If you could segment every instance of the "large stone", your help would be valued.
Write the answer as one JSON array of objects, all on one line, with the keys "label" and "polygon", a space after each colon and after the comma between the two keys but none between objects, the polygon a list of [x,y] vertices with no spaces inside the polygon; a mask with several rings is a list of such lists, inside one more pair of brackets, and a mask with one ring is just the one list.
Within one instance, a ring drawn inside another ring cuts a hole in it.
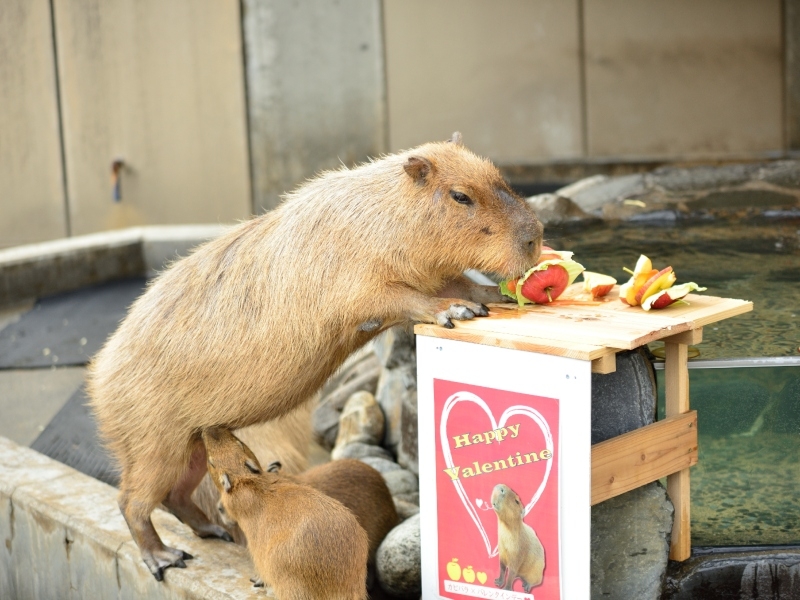
[{"label": "large stone", "polygon": [[358,442],[370,444],[378,444],[382,441],[384,433],[384,418],[383,413],[373,394],[365,391],[360,391],[351,396],[342,410],[336,443],[332,453],[333,458],[337,457],[337,450],[351,443]]},{"label": "large stone", "polygon": [[386,420],[385,432],[383,445],[395,453],[402,437],[402,413],[404,401],[416,403],[416,362],[411,362],[389,369],[383,369],[377,387],[376,398],[384,413]]},{"label": "large stone", "polygon": [[580,187],[575,185],[560,189],[556,193],[561,196],[567,197],[574,201],[577,206],[588,213],[599,213],[604,205],[608,203],[617,202],[640,195],[647,191],[648,187],[645,175],[638,174],[604,179],[593,179],[593,184]]},{"label": "large stone", "polygon": [[616,358],[616,371],[608,374],[592,374],[592,445],[654,422],[657,401],[655,377],[652,365],[644,349],[617,353]]},{"label": "large stone", "polygon": [[415,338],[412,331],[403,326],[396,326],[387,330],[374,340],[373,345],[374,351],[377,358],[381,365],[385,368],[391,369],[406,364],[415,363]]},{"label": "large stone", "polygon": [[401,470],[402,468],[399,464],[389,459],[372,456],[368,456],[358,459],[372,467],[380,473],[383,474],[387,473],[391,471]]},{"label": "large stone", "polygon": [[587,213],[571,199],[555,194],[540,194],[540,195],[529,197],[527,200],[528,205],[532,208],[542,223],[546,225],[560,225],[576,223],[591,220],[596,220],[596,217]]},{"label": "large stone", "polygon": [[419,491],[419,484],[417,476],[405,469],[400,469],[387,472],[382,475],[392,496],[411,494]]},{"label": "large stone", "polygon": [[337,438],[341,413],[347,400],[355,393],[361,391],[375,393],[380,374],[380,365],[370,346],[359,351],[346,362],[326,383],[321,392],[319,401],[311,416],[312,430],[317,442],[327,450],[333,449]]},{"label": "large stone", "polygon": [[654,184],[670,192],[675,193],[695,192],[700,191],[740,185],[751,179],[757,174],[759,165],[755,164],[736,164],[721,166],[701,166],[689,168],[663,167],[654,170],[651,175]]},{"label": "large stone", "polygon": [[714,552],[693,557],[682,563],[670,563],[663,600],[794,600],[800,597],[800,550],[777,548],[773,550],[761,551]]},{"label": "large stone", "polygon": [[340,459],[348,458],[360,460],[367,457],[377,457],[391,460],[393,458],[391,453],[383,447],[359,442],[355,442],[347,445],[341,448],[337,456],[331,458]]},{"label": "large stone", "polygon": [[393,498],[394,503],[398,516],[400,522],[404,521],[409,518],[419,513],[420,509],[418,505],[408,501],[396,498]]},{"label": "large stone", "polygon": [[661,485],[656,482],[636,489],[606,501],[593,507],[591,515],[591,598],[599,600],[609,598],[616,600],[660,600],[668,562],[669,542],[673,519],[673,507]]},{"label": "large stone", "polygon": [[376,560],[376,567],[379,584],[386,591],[400,598],[416,599],[421,596],[420,518],[418,514],[408,518],[389,532],[377,551]]},{"label": "large stone", "polygon": [[397,460],[399,464],[418,476],[419,472],[418,443],[418,426],[417,395],[416,388],[412,391],[402,394],[400,400],[401,404],[400,411],[400,438],[396,448]]}]

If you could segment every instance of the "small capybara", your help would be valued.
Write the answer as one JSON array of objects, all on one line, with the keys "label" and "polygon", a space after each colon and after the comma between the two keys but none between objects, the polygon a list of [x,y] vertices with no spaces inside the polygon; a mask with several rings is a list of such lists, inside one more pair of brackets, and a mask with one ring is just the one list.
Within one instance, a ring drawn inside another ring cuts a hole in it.
[{"label": "small capybara", "polygon": [[247,538],[248,548],[259,576],[273,591],[280,600],[365,600],[368,545],[367,535],[352,513],[338,501],[309,486],[292,482],[283,476],[261,470],[255,455],[227,429],[209,428],[201,433],[207,456],[209,475],[220,491],[223,514],[238,524]]},{"label": "small capybara", "polygon": [[[375,555],[380,544],[391,529],[398,524],[398,517],[393,499],[383,477],[377,470],[361,461],[352,459],[339,459],[316,466],[298,475],[283,475],[284,478],[313,487],[340,502],[351,511],[367,534],[369,542],[368,562],[370,566],[374,565]],[[278,473],[281,469],[281,462],[273,462],[267,466],[267,471]]]},{"label": "small capybara", "polygon": [[503,589],[512,590],[516,578],[521,579],[523,589],[526,593],[542,583],[545,560],[544,548],[533,529],[523,521],[525,507],[516,493],[506,485],[499,484],[494,487],[491,502],[498,518],[498,544],[500,573],[494,584]]},{"label": "small capybara", "polygon": [[312,396],[348,355],[391,325],[416,320],[453,328],[453,320],[489,315],[484,302],[504,301],[496,286],[483,287],[468,283],[462,272],[470,267],[511,279],[534,265],[541,251],[542,227],[531,208],[509,188],[494,165],[465,148],[458,133],[448,142],[430,143],[349,169],[328,172],[299,186],[278,208],[242,223],[170,266],[151,283],[89,366],[87,389],[100,434],[121,468],[119,505],[145,562],[158,580],[169,566],[184,566],[185,552],[164,546],[149,517],[160,502],[201,536],[231,537],[221,526],[211,523],[190,497],[206,472],[206,455],[199,434],[204,428],[218,426],[234,430],[281,417]]}]

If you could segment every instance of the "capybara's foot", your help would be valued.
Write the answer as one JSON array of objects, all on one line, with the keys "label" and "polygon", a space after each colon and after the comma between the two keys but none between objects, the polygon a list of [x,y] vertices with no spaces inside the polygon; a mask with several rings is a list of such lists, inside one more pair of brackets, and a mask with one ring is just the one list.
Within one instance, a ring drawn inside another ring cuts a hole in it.
[{"label": "capybara's foot", "polygon": [[254,587],[263,587],[266,585],[261,577],[256,575],[256,576],[250,578],[250,580],[253,584]]},{"label": "capybara's foot", "polygon": [[502,576],[495,579],[494,582],[497,587],[502,588],[504,583]]},{"label": "capybara's foot", "polygon": [[202,538],[218,538],[228,542],[233,542],[234,540],[231,534],[221,526],[210,523],[206,523],[193,530],[195,534]]},{"label": "capybara's foot", "polygon": [[485,317],[489,315],[489,310],[484,304],[463,300],[447,299],[443,302],[440,302],[437,307],[439,309],[434,315],[434,319],[437,324],[446,328],[454,328],[453,320],[469,320],[478,317]]},{"label": "capybara's foot", "polygon": [[157,581],[163,581],[163,571],[168,567],[187,568],[184,560],[188,560],[194,558],[190,554],[181,550],[164,546],[160,549],[151,551],[142,549],[141,554],[145,563]]}]

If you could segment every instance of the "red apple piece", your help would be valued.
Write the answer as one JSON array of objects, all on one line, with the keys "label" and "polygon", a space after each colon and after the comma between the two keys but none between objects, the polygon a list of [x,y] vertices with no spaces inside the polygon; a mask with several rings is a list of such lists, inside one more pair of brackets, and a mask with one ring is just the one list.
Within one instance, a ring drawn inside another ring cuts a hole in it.
[{"label": "red apple piece", "polygon": [[535,303],[540,304],[548,304],[554,300],[563,293],[569,282],[569,275],[566,269],[558,265],[553,264],[542,270],[532,272],[523,283],[521,289],[521,295]]},{"label": "red apple piece", "polygon": [[693,282],[671,287],[656,293],[643,301],[642,306],[643,310],[658,309],[663,309],[680,300],[693,291],[704,291],[708,288],[698,286],[695,282]]},{"label": "red apple piece", "polygon": [[584,290],[590,292],[594,298],[602,297],[609,293],[617,282],[615,278],[604,274],[593,272],[583,271],[584,283]]},{"label": "red apple piece", "polygon": [[636,304],[641,305],[644,300],[662,290],[669,288],[675,282],[676,278],[671,265],[658,272],[647,280],[641,287],[637,293],[635,298]]}]

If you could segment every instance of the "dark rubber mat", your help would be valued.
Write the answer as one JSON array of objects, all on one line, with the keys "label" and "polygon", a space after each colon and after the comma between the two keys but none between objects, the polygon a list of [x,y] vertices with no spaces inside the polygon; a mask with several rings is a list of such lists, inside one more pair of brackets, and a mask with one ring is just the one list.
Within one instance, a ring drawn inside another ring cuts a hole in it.
[{"label": "dark rubber mat", "polygon": [[117,487],[119,477],[111,459],[99,441],[96,424],[87,404],[88,400],[82,385],[70,398],[31,445],[33,449],[73,468],[85,474]]},{"label": "dark rubber mat", "polygon": [[52,296],[38,300],[32,310],[22,316],[20,320],[5,327],[0,333],[0,369],[79,365],[85,365],[90,357],[100,349],[107,338],[116,328],[127,312],[129,306],[144,290],[146,283],[145,278],[136,278],[102,284]]}]

